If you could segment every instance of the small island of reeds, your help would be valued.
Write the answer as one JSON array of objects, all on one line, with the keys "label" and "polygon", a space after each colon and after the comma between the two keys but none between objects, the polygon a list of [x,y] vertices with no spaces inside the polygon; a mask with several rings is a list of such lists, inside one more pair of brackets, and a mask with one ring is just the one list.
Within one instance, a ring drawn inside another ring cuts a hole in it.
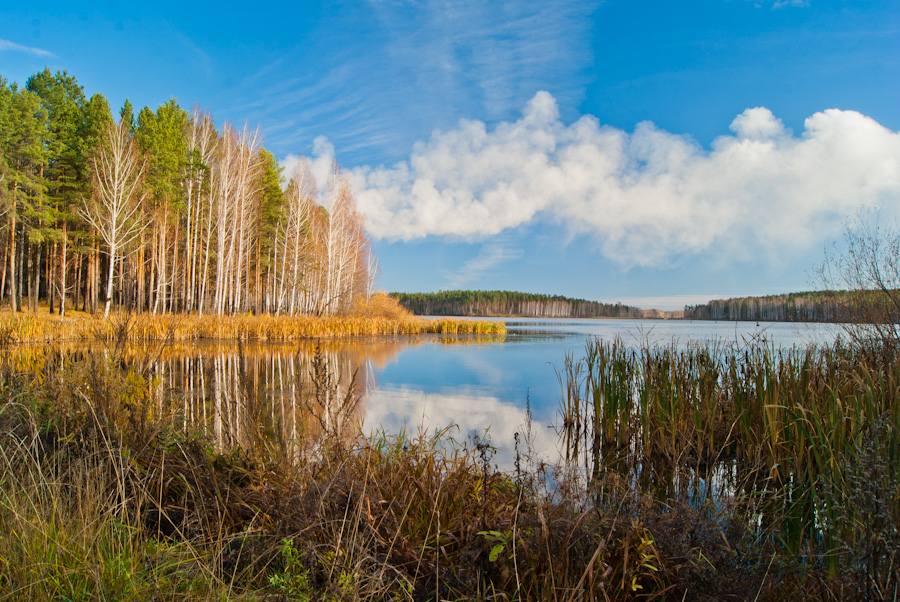
[{"label": "small island of reeds", "polygon": [[427,319],[411,315],[385,294],[375,294],[368,302],[359,304],[349,314],[325,316],[302,315],[292,316],[264,314],[222,315],[129,313],[124,311],[114,311],[105,318],[101,315],[69,310],[64,317],[44,312],[0,312],[0,327],[14,342],[29,343],[96,340],[114,338],[125,332],[128,341],[155,341],[228,340],[283,342],[311,339],[333,339],[363,336],[440,334],[465,335],[501,335],[505,333],[505,324],[501,321],[442,318]]}]

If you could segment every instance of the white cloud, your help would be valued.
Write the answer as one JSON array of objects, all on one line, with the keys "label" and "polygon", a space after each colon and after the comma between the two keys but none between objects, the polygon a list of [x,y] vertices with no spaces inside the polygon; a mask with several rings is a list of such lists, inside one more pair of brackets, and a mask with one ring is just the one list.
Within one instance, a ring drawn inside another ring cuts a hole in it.
[{"label": "white cloud", "polygon": [[35,47],[29,47],[4,39],[0,39],[0,51],[11,51],[22,52],[38,56],[52,58],[56,58],[55,54],[49,51]]},{"label": "white cloud", "polygon": [[802,134],[794,136],[766,107],[746,109],[730,124],[733,135],[721,136],[706,151],[690,138],[663,131],[646,121],[630,133],[603,125],[589,114],[568,125],[561,121],[553,96],[541,91],[532,98],[518,121],[501,123],[491,131],[481,121],[461,121],[454,130],[433,133],[427,141],[416,143],[409,159],[391,166],[355,169],[351,175],[369,233],[375,238],[407,241],[436,235],[477,241],[534,221],[563,223],[572,233],[593,235],[605,255],[625,266],[662,266],[686,255],[710,254],[723,260],[764,256],[776,260],[785,253],[808,250],[835,236],[842,220],[862,204],[880,204],[889,209],[900,208],[900,136],[858,112],[830,109],[807,118]]},{"label": "white cloud", "polygon": [[284,159],[279,162],[284,170],[282,174],[283,180],[282,185],[286,187],[298,165],[304,160],[308,161],[309,167],[319,191],[320,199],[324,198],[325,189],[329,184],[332,172],[335,165],[335,147],[323,136],[318,136],[313,143],[313,153],[311,158],[290,154]]},{"label": "white cloud", "polygon": [[773,139],[789,135],[781,120],[776,118],[765,106],[747,109],[732,121],[729,128],[741,139],[758,140]]}]

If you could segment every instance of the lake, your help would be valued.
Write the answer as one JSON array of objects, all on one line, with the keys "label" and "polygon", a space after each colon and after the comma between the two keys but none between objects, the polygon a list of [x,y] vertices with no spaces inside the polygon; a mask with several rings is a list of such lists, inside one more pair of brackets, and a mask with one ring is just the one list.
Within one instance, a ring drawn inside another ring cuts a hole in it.
[{"label": "lake", "polygon": [[[526,405],[531,405],[534,449],[547,459],[555,459],[557,411],[561,388],[557,375],[568,353],[581,358],[587,337],[620,338],[627,344],[686,344],[715,341],[740,344],[762,338],[774,346],[792,346],[833,340],[840,327],[822,324],[601,319],[542,319],[506,318],[507,335],[499,338],[426,336],[412,338],[378,337],[324,343],[317,357],[315,344],[226,346],[203,343],[173,347],[149,367],[156,380],[154,396],[180,405],[186,423],[207,425],[222,445],[241,442],[252,422],[245,408],[253,406],[291,440],[312,425],[329,428],[362,426],[363,433],[429,433],[449,427],[448,434],[460,442],[477,433],[498,448],[495,460],[501,467],[510,468],[515,456],[515,434],[524,432]],[[311,394],[316,379],[326,393],[318,398]]]}]

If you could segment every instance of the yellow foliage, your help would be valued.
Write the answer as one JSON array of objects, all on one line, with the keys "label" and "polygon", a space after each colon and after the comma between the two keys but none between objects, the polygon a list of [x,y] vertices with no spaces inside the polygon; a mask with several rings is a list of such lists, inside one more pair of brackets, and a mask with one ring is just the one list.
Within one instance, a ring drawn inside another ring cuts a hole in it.
[{"label": "yellow foliage", "polygon": [[376,317],[396,320],[409,318],[413,315],[400,304],[398,300],[382,292],[370,296],[368,300],[358,297],[351,311],[351,315],[365,317]]}]

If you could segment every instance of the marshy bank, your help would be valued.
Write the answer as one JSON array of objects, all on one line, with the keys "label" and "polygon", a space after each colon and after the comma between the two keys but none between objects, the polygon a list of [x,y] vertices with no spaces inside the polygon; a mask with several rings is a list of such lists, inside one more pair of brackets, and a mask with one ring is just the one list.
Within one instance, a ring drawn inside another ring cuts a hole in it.
[{"label": "marshy bank", "polygon": [[24,358],[19,348],[6,347],[2,365],[0,505],[0,599],[99,599],[390,600],[859,599],[893,599],[896,593],[900,482],[897,469],[900,362],[895,349],[839,347],[779,351],[762,346],[628,349],[620,343],[592,341],[583,360],[570,359],[560,376],[563,387],[558,428],[565,462],[549,465],[532,456],[529,442],[538,425],[525,424],[518,435],[514,470],[498,471],[489,439],[453,440],[450,433],[357,435],[353,421],[354,390],[339,387],[327,362],[314,360],[297,384],[307,419],[286,430],[238,369],[235,375],[243,419],[240,437],[230,442],[215,438],[213,424],[186,420],[179,400],[152,397],[155,377],[111,342],[103,353],[82,354],[50,350]]}]

